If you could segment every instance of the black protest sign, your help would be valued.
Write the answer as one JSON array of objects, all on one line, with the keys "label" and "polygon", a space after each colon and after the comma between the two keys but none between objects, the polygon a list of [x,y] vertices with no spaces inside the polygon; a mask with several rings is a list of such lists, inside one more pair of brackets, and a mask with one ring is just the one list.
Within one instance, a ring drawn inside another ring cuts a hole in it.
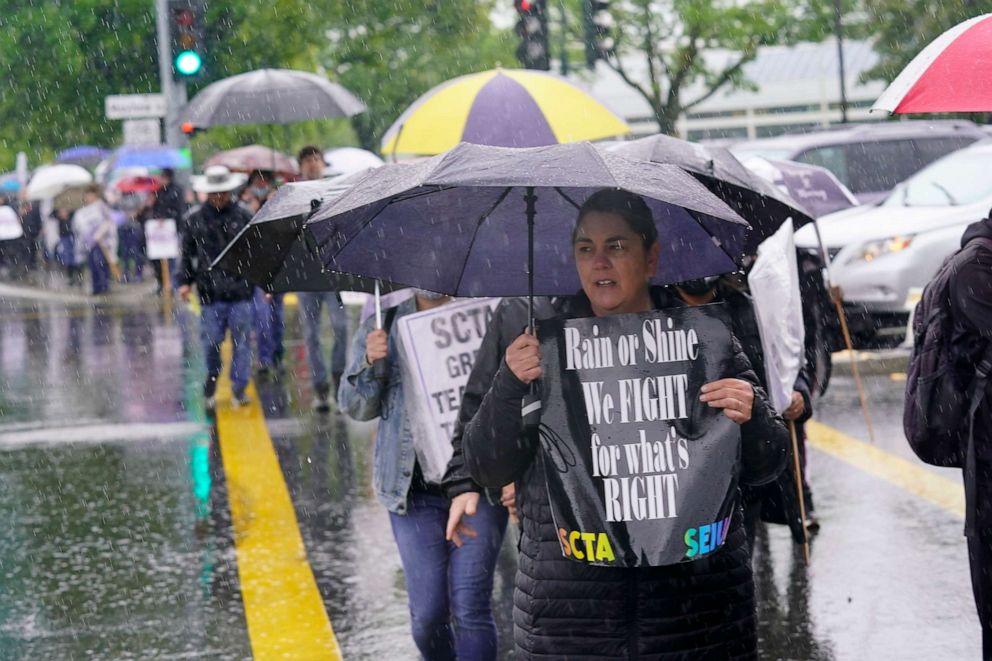
[{"label": "black protest sign", "polygon": [[660,566],[698,559],[718,549],[725,540],[737,492],[740,428],[719,410],[699,401],[701,385],[732,375],[733,353],[728,313],[722,304],[605,317],[541,322],[542,392],[541,456],[548,484],[550,505],[564,555],[578,561],[607,566]]}]

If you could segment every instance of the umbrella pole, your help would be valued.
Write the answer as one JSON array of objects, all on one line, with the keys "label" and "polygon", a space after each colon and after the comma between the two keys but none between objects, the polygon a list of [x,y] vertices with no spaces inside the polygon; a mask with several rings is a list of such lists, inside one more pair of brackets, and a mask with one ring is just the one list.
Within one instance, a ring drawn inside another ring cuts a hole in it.
[{"label": "umbrella pole", "polygon": [[[374,378],[383,383],[387,382],[388,376],[388,365],[385,357],[375,360],[372,366]],[[375,326],[377,330],[382,330],[382,316],[380,284],[376,279],[374,286],[375,320]]]},{"label": "umbrella pole", "polygon": [[853,375],[858,393],[861,406],[868,432],[870,441],[875,444],[875,438],[872,421],[869,413],[867,399],[860,373],[857,355],[854,349],[842,303],[839,289],[834,286],[830,269],[828,255],[825,248],[817,221],[813,219],[813,224],[821,257],[826,270],[828,291],[837,313],[846,347],[850,357]]},{"label": "umbrella pole", "polygon": [[[536,323],[534,309],[534,225],[536,213],[536,198],[533,187],[528,186],[525,194],[528,234],[528,328],[527,332],[536,337]],[[535,380],[530,384],[528,394],[522,399],[522,417],[525,430],[536,431],[540,424],[542,403]]]},{"label": "umbrella pole", "polygon": [[788,422],[790,431],[792,445],[797,493],[800,510],[801,524],[803,535],[803,548],[805,565],[809,567],[810,559],[810,548],[808,532],[806,526],[806,509],[804,496],[802,475],[799,454],[798,437],[795,422],[791,420]]}]

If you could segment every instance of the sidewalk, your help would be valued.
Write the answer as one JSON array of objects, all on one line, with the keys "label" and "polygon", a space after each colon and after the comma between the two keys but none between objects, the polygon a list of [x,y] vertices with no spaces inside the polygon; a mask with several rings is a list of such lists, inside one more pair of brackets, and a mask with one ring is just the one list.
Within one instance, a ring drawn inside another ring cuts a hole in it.
[{"label": "sidewalk", "polygon": [[[863,375],[887,375],[895,373],[905,373],[908,366],[910,348],[896,348],[872,351],[854,351],[858,364],[859,372]],[[845,350],[832,354],[833,373],[839,375],[852,375],[852,361],[850,352]]]}]

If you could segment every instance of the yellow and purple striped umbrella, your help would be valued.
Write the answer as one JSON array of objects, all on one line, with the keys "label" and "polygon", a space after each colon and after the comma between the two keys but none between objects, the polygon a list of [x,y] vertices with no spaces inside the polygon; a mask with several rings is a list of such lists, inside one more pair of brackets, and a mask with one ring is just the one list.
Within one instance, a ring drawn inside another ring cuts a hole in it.
[{"label": "yellow and purple striped umbrella", "polygon": [[382,154],[396,153],[430,155],[442,153],[462,142],[507,147],[531,147],[579,141],[592,141],[626,134],[631,130],[621,119],[589,94],[562,77],[541,71],[497,69],[454,78],[426,92],[405,111],[386,133],[382,141]]}]

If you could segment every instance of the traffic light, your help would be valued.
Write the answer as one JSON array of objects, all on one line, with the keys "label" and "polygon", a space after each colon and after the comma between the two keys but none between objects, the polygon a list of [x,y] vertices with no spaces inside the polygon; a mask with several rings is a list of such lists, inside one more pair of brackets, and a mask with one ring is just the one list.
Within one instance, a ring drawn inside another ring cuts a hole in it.
[{"label": "traffic light", "polygon": [[516,31],[521,41],[516,53],[518,59],[523,66],[529,69],[550,70],[550,63],[548,29],[548,21],[546,8],[547,0],[515,0],[515,6],[518,16]]},{"label": "traffic light", "polygon": [[613,54],[615,47],[615,39],[613,35],[614,21],[611,13],[609,0],[584,0],[584,11],[585,45],[587,66],[592,69],[598,59],[606,59]]},{"label": "traffic light", "polygon": [[202,73],[204,61],[204,8],[202,0],[168,0],[168,12],[172,42],[172,61],[174,74],[180,79],[193,78]]}]

